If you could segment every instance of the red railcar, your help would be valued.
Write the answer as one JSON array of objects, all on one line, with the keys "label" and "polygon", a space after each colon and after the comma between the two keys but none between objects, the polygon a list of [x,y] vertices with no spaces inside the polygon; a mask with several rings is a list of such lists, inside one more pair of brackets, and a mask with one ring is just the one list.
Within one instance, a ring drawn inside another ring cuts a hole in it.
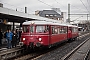
[{"label": "red railcar", "polygon": [[[19,42],[23,44],[22,45],[29,47],[38,47],[45,46],[50,47],[55,44],[65,41],[66,41],[70,38],[75,38],[77,34],[76,31],[74,34],[73,30],[71,30],[72,33],[68,33],[68,29],[73,29],[74,29],[73,26],[69,26],[65,24],[56,23],[52,22],[42,21],[27,21],[29,22],[24,22],[23,25],[23,33],[21,35],[21,42]],[[69,35],[71,34],[71,36]]]},{"label": "red railcar", "polygon": [[68,25],[68,40],[72,40],[77,38],[79,36],[78,33],[78,27],[73,25]]}]

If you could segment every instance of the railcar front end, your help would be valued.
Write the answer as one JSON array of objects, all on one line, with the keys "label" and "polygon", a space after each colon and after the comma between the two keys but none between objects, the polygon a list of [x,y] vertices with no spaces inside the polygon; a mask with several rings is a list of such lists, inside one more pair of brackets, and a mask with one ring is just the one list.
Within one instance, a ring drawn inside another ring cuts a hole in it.
[{"label": "railcar front end", "polygon": [[36,47],[47,46],[49,43],[49,31],[47,30],[48,28],[48,26],[44,25],[32,25],[28,26],[24,25],[23,28],[23,33],[21,35],[21,42],[20,42],[23,46],[31,48]]}]

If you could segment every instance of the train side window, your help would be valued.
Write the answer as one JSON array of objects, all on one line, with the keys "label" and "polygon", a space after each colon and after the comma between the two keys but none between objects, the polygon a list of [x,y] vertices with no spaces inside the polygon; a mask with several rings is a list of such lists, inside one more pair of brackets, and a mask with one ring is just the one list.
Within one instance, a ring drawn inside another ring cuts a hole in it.
[{"label": "train side window", "polygon": [[62,27],[62,33],[64,33],[64,27]]},{"label": "train side window", "polygon": [[64,30],[62,26],[61,29],[61,33],[64,33]]},{"label": "train side window", "polygon": [[62,33],[62,30],[60,26],[59,31],[59,33]]},{"label": "train side window", "polygon": [[54,30],[55,30],[53,26],[52,29],[52,34],[56,33],[55,32]]},{"label": "train side window", "polygon": [[49,28],[48,24],[45,28],[44,32],[46,33],[49,32]]},{"label": "train side window", "polygon": [[60,34],[59,31],[59,26],[58,29],[58,34]]},{"label": "train side window", "polygon": [[76,29],[72,28],[72,32],[75,32],[75,30]]},{"label": "train side window", "polygon": [[66,33],[66,27],[61,27],[61,33]]},{"label": "train side window", "polygon": [[58,32],[58,29],[56,27],[55,29],[55,34],[59,33]]},{"label": "train side window", "polygon": [[67,28],[66,27],[62,28],[64,29],[64,33],[67,33]]},{"label": "train side window", "polygon": [[52,26],[52,34],[58,34],[58,30],[57,26]]},{"label": "train side window", "polygon": [[77,32],[78,30],[78,28],[74,27],[73,30],[73,32]]}]

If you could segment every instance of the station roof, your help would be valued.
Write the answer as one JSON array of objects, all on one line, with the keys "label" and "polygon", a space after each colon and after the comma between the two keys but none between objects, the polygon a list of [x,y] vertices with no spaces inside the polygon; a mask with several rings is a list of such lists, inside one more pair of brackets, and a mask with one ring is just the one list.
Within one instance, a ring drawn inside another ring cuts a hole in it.
[{"label": "station roof", "polygon": [[9,22],[22,22],[26,20],[35,20],[31,18],[30,18],[28,14],[20,12],[6,8],[2,7],[0,7],[0,19],[8,19]]},{"label": "station roof", "polygon": [[[52,21],[52,19],[50,19],[43,17],[38,16],[31,14],[29,14],[17,11],[6,8],[2,7],[0,7],[0,19],[8,19],[9,22],[24,22],[26,20],[30,21],[33,20],[43,20],[46,21],[44,20],[48,21],[46,20]],[[55,21],[54,19],[53,21]]]}]

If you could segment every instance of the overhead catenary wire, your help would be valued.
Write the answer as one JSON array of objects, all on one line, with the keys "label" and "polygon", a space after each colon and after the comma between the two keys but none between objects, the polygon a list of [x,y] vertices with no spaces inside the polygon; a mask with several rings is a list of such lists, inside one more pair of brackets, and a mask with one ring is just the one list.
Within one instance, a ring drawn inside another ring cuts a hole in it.
[{"label": "overhead catenary wire", "polygon": [[[90,1],[87,0],[87,3],[88,3],[88,9],[90,9],[90,3],[89,3]],[[90,11],[90,10],[89,10]]]},{"label": "overhead catenary wire", "polygon": [[83,2],[84,1],[80,0],[83,5],[86,9],[89,14],[90,14],[89,10],[87,8]]},{"label": "overhead catenary wire", "polygon": [[37,0],[40,2],[50,7],[51,8],[52,8],[54,7],[40,0]]},{"label": "overhead catenary wire", "polygon": [[66,6],[64,6],[60,3],[56,0],[55,0],[58,4],[63,6],[64,7]]},{"label": "overhead catenary wire", "polygon": [[88,0],[87,1],[89,8],[90,6],[90,4]]},{"label": "overhead catenary wire", "polygon": [[76,9],[81,11],[79,12],[83,11],[81,12],[86,12],[80,8],[77,7],[73,5],[70,6],[77,8]]},{"label": "overhead catenary wire", "polygon": [[[83,12],[86,12],[84,11],[83,11],[79,8],[74,6],[75,5],[71,5],[71,6],[76,8],[77,10],[81,10]],[[55,0],[58,4],[63,6],[64,7],[66,7],[61,4],[61,3],[56,0]]]}]

